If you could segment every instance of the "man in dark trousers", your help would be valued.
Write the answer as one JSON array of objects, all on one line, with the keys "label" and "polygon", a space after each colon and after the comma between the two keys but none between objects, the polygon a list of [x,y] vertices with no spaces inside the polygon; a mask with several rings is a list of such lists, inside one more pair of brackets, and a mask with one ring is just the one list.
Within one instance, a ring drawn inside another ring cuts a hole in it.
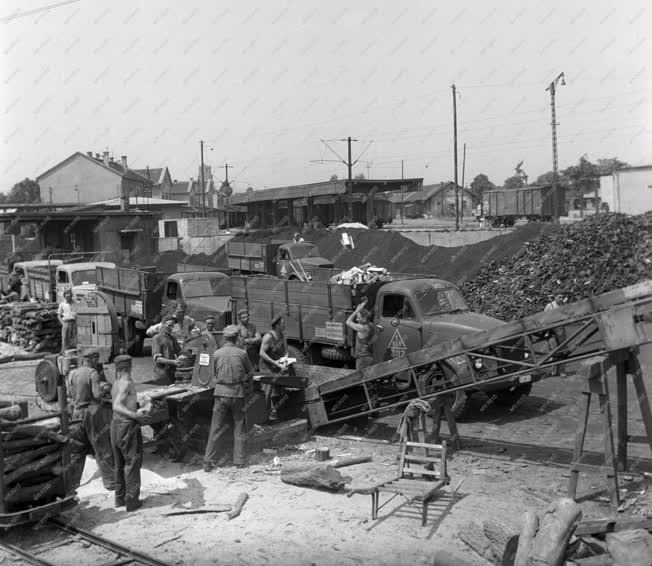
[{"label": "man in dark trousers", "polygon": [[175,380],[175,373],[178,363],[177,359],[181,351],[181,346],[175,337],[172,333],[177,322],[174,317],[169,316],[163,319],[158,332],[152,339],[152,355],[155,366],[154,369],[154,378],[162,385],[167,385],[174,384]]},{"label": "man in dark trousers", "polygon": [[250,312],[246,309],[242,309],[238,311],[238,325],[239,331],[238,346],[242,348],[247,352],[250,361],[253,367],[257,368],[259,364],[259,353],[261,340],[261,336],[254,324],[250,322]]},{"label": "man in dark trousers", "polygon": [[233,432],[233,461],[236,466],[241,467],[245,465],[244,445],[245,441],[245,418],[244,407],[245,387],[252,376],[253,368],[245,351],[237,346],[239,328],[234,325],[229,325],[223,330],[224,340],[224,345],[213,353],[213,370],[216,384],[214,392],[215,399],[210,431],[204,458],[204,471],[210,472],[218,461],[218,450],[221,437],[232,428]]},{"label": "man in dark trousers", "polygon": [[105,489],[111,491],[115,489],[113,454],[109,430],[112,418],[111,402],[107,397],[111,390],[111,385],[103,379],[95,369],[99,358],[99,352],[94,349],[88,349],[83,352],[83,363],[82,367],[72,370],[67,379],[68,392],[73,410],[72,419],[82,421],[70,427],[70,433],[72,438],[85,447],[78,446],[75,450],[75,459],[79,467],[76,471],[80,477],[84,467],[85,456],[89,453],[94,453],[98,468],[100,472]]},{"label": "man in dark trousers", "polygon": [[[268,375],[276,375],[281,373],[287,371],[287,364],[279,360],[287,355],[287,340],[284,334],[285,324],[284,318],[280,314],[276,314],[271,322],[271,330],[264,335],[262,341],[260,351],[260,369]],[[262,388],[265,393],[269,421],[277,419],[276,409],[273,404],[272,398],[276,396],[277,388],[274,383],[262,385]]]},{"label": "man in dark trousers", "polygon": [[136,392],[131,373],[132,358],[127,355],[120,355],[115,358],[116,379],[112,387],[113,409],[113,417],[110,430],[115,466],[115,503],[116,507],[126,506],[126,511],[134,511],[142,506],[142,502],[139,498],[140,492],[140,469],[142,464],[143,452],[141,425],[148,424],[150,420],[149,415],[142,409],[138,409]]},{"label": "man in dark trousers", "polygon": [[354,356],[356,363],[356,369],[361,369],[373,365],[373,344],[375,336],[375,328],[371,321],[371,313],[365,307],[367,300],[365,297],[363,300],[356,308],[346,321],[347,326],[356,332],[356,340],[354,352]]},{"label": "man in dark trousers", "polygon": [[66,289],[63,294],[64,300],[59,304],[58,311],[58,319],[62,326],[61,335],[62,344],[61,353],[63,353],[67,350],[76,348],[77,342],[76,311],[76,306],[73,301],[73,294],[70,289]]}]

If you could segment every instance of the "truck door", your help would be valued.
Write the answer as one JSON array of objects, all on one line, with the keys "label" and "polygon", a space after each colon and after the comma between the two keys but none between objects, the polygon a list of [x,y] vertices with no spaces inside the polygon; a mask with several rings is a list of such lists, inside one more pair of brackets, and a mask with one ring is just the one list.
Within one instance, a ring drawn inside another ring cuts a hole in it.
[{"label": "truck door", "polygon": [[405,354],[422,348],[422,325],[411,302],[410,298],[406,295],[397,293],[381,293],[378,299],[377,316],[376,342],[374,346],[374,360],[378,363],[405,356]]},{"label": "truck door", "polygon": [[281,278],[286,279],[294,272],[290,263],[291,258],[289,250],[284,246],[279,247],[278,254],[275,260],[276,266],[276,275]]},{"label": "truck door", "polygon": [[165,283],[165,291],[162,298],[161,309],[161,314],[167,311],[172,304],[173,306],[176,301],[181,299],[181,290],[180,286],[177,281],[169,280]]}]

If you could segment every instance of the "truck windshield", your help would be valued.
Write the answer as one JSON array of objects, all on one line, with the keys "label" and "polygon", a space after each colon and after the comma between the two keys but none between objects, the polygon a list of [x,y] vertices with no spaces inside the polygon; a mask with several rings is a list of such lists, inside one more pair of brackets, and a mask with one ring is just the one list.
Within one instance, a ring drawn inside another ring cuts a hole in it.
[{"label": "truck windshield", "polygon": [[77,271],[71,273],[71,281],[73,286],[87,284],[96,284],[97,280],[96,275],[96,269],[91,269],[89,270]]},{"label": "truck windshield", "polygon": [[417,294],[417,299],[424,316],[444,314],[460,311],[468,311],[469,309],[462,295],[457,289],[450,288],[448,289],[428,289]]},{"label": "truck windshield", "polygon": [[319,251],[316,245],[310,244],[302,244],[300,245],[294,245],[290,247],[290,253],[292,259],[297,259],[311,257],[319,257]]},{"label": "truck windshield", "polygon": [[212,296],[221,296],[230,294],[230,290],[227,283],[228,279],[224,277],[220,278],[214,277],[216,278],[194,279],[183,280],[183,294],[185,298],[194,298]]}]

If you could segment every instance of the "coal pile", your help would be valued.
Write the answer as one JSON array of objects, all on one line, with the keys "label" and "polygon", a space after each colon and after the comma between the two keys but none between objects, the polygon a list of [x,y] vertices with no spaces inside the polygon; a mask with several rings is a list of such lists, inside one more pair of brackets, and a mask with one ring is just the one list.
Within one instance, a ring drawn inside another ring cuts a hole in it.
[{"label": "coal pile", "polygon": [[551,295],[561,290],[571,302],[634,284],[652,276],[652,211],[642,215],[632,217],[620,214],[592,216],[582,221],[540,234],[511,258],[486,263],[473,278],[463,283],[462,290],[472,310],[506,320],[521,318],[543,310]]}]

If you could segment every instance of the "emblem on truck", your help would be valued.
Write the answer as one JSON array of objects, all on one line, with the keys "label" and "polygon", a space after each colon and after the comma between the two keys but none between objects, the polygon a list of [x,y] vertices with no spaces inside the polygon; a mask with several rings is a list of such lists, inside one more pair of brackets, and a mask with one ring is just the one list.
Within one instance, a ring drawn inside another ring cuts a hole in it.
[{"label": "emblem on truck", "polygon": [[397,328],[394,333],[389,345],[389,348],[392,358],[400,358],[405,356],[407,348],[398,328]]}]

